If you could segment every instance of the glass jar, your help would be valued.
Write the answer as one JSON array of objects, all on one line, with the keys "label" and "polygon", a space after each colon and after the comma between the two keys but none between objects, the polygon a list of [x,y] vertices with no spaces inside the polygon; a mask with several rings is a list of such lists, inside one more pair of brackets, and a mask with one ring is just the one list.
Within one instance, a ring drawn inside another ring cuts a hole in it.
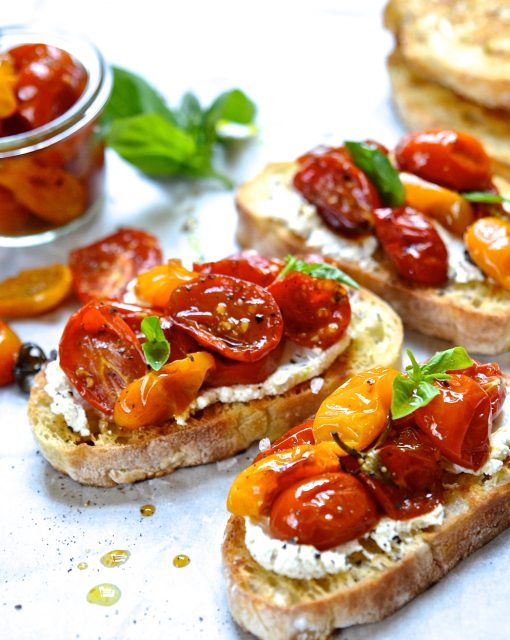
[{"label": "glass jar", "polygon": [[28,27],[0,27],[0,54],[24,44],[42,44],[56,47],[67,53],[85,69],[87,76],[85,88],[75,103],[60,116],[30,131],[0,137],[0,246],[9,247],[37,245],[48,242],[63,234],[73,230],[90,220],[101,206],[104,176],[104,143],[98,125],[98,119],[111,91],[112,78],[110,70],[98,49],[85,39],[67,34],[31,31]]}]

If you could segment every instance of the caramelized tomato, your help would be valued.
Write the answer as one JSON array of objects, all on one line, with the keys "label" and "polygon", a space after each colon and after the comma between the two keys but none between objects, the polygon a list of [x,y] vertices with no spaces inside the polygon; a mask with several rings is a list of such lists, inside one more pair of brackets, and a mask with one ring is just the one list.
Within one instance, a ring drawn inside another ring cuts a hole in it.
[{"label": "caramelized tomato", "polygon": [[302,444],[315,444],[315,440],[313,432],[313,418],[311,418],[294,427],[285,433],[282,437],[278,439],[267,449],[259,453],[255,459],[256,462],[274,453],[295,447]]},{"label": "caramelized tomato", "polygon": [[14,381],[14,374],[13,370],[22,343],[16,334],[4,321],[0,320],[0,386],[7,385]]},{"label": "caramelized tomato", "polygon": [[283,331],[283,322],[282,315],[274,298],[267,290],[257,285],[228,276],[211,274],[201,277],[187,284],[177,287],[171,294],[168,310],[170,315],[177,325],[190,334],[202,345],[231,359],[243,362],[253,362],[259,360],[279,344]]},{"label": "caramelized tomato", "polygon": [[471,259],[476,263],[485,274],[491,277],[501,286],[510,290],[510,222],[496,217],[483,217],[470,226],[465,235],[465,243]]},{"label": "caramelized tomato", "polygon": [[347,290],[343,285],[333,280],[315,278],[304,273],[292,272],[282,278],[277,280],[268,287],[268,291],[273,295],[283,315],[285,335],[294,342],[304,347],[318,347],[325,349],[338,342],[345,332],[350,321],[351,315],[351,309]]},{"label": "caramelized tomato", "polygon": [[91,300],[121,300],[126,290],[128,283],[140,273],[160,264],[162,259],[162,252],[158,241],[153,235],[141,230],[129,228],[125,228],[90,245],[73,250],[70,255],[69,263],[73,276],[73,286],[79,299],[84,302]]},{"label": "caramelized tomato", "polygon": [[266,287],[272,283],[283,267],[282,261],[274,259],[269,259],[259,255],[256,251],[250,250],[246,250],[234,254],[220,261],[198,264],[200,263],[194,263],[194,270],[204,274],[221,274],[231,276]]},{"label": "caramelized tomato", "polygon": [[493,362],[484,364],[474,361],[473,365],[467,369],[448,373],[463,374],[469,376],[475,380],[489,396],[491,404],[492,420],[494,420],[501,412],[507,393],[507,388],[505,382],[505,377],[500,368],[499,363]]},{"label": "caramelized tomato", "polygon": [[437,231],[424,215],[411,207],[405,206],[395,209],[387,208],[375,210],[374,214],[376,234],[386,254],[402,277],[419,284],[430,286],[441,286],[447,281],[448,271],[448,257],[447,250]]},{"label": "caramelized tomato", "polygon": [[361,536],[373,528],[379,519],[377,505],[361,482],[352,475],[340,472],[323,474],[302,480],[283,491],[277,496],[272,506],[270,516],[270,530],[273,537],[283,540],[293,540],[300,544],[312,545],[321,550],[329,549]]},{"label": "caramelized tomato", "polygon": [[147,369],[140,343],[132,329],[128,325],[110,305],[99,302],[92,301],[73,314],[67,323],[60,342],[59,351],[60,365],[81,396],[93,406],[106,414],[111,415],[118,395],[129,383],[145,374]]},{"label": "caramelized tomato", "polygon": [[399,169],[413,173],[427,180],[457,191],[473,191],[484,190],[491,184],[491,165],[490,160],[481,143],[471,135],[453,130],[431,130],[410,133],[403,137],[395,151],[396,161]]},{"label": "caramelized tomato", "polygon": [[316,206],[318,214],[329,227],[338,233],[350,236],[368,232],[371,226],[371,211],[382,205],[377,191],[363,171],[356,167],[344,147],[321,149],[307,154],[298,160],[299,167],[293,181],[294,186],[306,200]]},{"label": "caramelized tomato", "polygon": [[137,278],[135,288],[135,292],[138,297],[152,306],[163,309],[167,306],[172,291],[180,285],[190,281],[198,277],[198,273],[190,271],[183,266],[181,260],[177,259],[173,259],[162,265],[156,266],[140,274]]}]

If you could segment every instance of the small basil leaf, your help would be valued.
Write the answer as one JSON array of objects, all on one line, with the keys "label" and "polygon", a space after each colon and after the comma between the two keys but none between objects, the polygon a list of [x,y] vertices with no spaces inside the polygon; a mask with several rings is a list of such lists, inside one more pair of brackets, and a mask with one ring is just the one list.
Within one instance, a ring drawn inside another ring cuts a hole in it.
[{"label": "small basil leaf", "polygon": [[430,374],[436,374],[468,368],[473,364],[473,360],[469,356],[464,347],[456,347],[440,352],[438,352],[428,360],[425,364],[421,366],[422,375],[426,376]]},{"label": "small basil leaf", "polygon": [[409,415],[418,409],[425,406],[430,403],[433,398],[439,394],[439,389],[432,384],[426,381],[416,382],[399,374],[393,381],[392,394],[391,415],[394,420],[405,417]]},{"label": "small basil leaf", "polygon": [[166,363],[170,354],[170,345],[165,336],[160,324],[160,319],[156,316],[148,316],[141,321],[141,331],[148,340],[141,345],[144,352],[147,362],[151,368],[157,371]]},{"label": "small basil leaf", "polygon": [[470,202],[495,204],[499,203],[510,202],[510,198],[497,194],[490,192],[465,192],[461,194],[464,199]]},{"label": "small basil leaf", "polygon": [[345,146],[348,150],[355,165],[360,169],[365,172],[378,191],[384,204],[394,207],[403,205],[405,200],[405,190],[400,178],[398,171],[393,167],[390,161],[384,153],[367,143],[350,141],[345,141]]},{"label": "small basil leaf", "polygon": [[304,273],[316,278],[325,279],[330,279],[345,284],[355,289],[359,289],[359,285],[349,276],[335,266],[325,263],[309,263],[289,255],[285,259],[286,265],[277,278],[282,278],[291,271]]},{"label": "small basil leaf", "polygon": [[[205,114],[205,126],[208,138],[212,140],[217,139],[221,141],[231,138],[244,138],[253,136],[256,132],[254,121],[256,110],[255,104],[247,97],[245,93],[238,89],[233,89],[222,94],[214,101]],[[240,132],[244,132],[243,136]]]},{"label": "small basil leaf", "polygon": [[203,125],[203,121],[204,115],[198,98],[192,93],[188,92],[182,98],[178,110],[176,111],[175,116],[178,125],[182,128],[198,136],[200,135]]}]

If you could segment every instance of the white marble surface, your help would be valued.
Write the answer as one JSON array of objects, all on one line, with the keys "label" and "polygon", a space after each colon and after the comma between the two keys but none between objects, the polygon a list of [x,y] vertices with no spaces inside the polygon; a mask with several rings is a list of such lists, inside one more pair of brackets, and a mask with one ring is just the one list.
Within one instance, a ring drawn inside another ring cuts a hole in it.
[{"label": "white marble surface", "polygon": [[[26,399],[12,388],[0,390],[0,480],[4,497],[0,517],[0,636],[4,638],[209,638],[245,638],[229,617],[221,574],[220,545],[227,514],[223,503],[232,478],[251,459],[253,451],[238,455],[229,470],[215,464],[179,471],[169,477],[119,489],[103,490],[82,487],[49,468],[35,448],[25,414]],[[82,32],[96,42],[110,61],[145,74],[173,104],[189,88],[207,102],[223,89],[239,86],[251,95],[259,106],[260,137],[227,165],[238,182],[253,175],[266,161],[292,158],[316,144],[372,137],[392,146],[402,131],[392,113],[384,61],[392,40],[382,27],[380,0],[319,0],[315,2],[216,1],[156,2],[34,0],[1,7],[2,23],[33,19],[53,27]],[[235,212],[231,193],[211,184],[163,183],[146,179],[109,153],[106,203],[101,215],[90,228],[51,246],[28,250],[0,250],[0,273],[3,278],[23,267],[64,260],[70,247],[99,237],[120,224],[136,225],[157,232],[168,256],[217,258],[234,247]],[[504,534],[449,573],[445,579],[384,622],[345,630],[342,636],[351,640],[366,638],[469,640],[508,638],[506,619],[510,532]],[[35,321],[13,322],[21,338],[33,340],[48,350],[56,346],[66,318],[75,307],[71,304]],[[101,582],[113,582],[123,591],[118,604],[107,609],[86,602],[87,589]],[[106,570],[98,560],[104,552],[117,548],[130,550],[132,558],[122,567]],[[444,343],[407,334],[406,341],[421,357],[443,347]],[[177,570],[171,562],[178,552],[190,555],[191,565]],[[138,507],[148,502],[157,505],[154,517],[141,518]],[[192,235],[181,232],[185,220],[197,225]],[[87,570],[77,570],[78,562],[88,562]]]}]

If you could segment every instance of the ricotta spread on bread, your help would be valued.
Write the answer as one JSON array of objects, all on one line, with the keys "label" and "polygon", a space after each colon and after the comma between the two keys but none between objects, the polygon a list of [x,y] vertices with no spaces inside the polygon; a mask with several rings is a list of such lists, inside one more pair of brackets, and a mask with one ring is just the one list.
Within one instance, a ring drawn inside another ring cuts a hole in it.
[{"label": "ricotta spread on bread", "polygon": [[56,415],[61,415],[64,419],[67,425],[75,432],[85,437],[90,435],[87,416],[85,410],[85,404],[78,392],[73,388],[64,372],[56,359],[48,363],[45,369],[46,383],[44,389],[52,401],[50,407],[51,411]]}]

